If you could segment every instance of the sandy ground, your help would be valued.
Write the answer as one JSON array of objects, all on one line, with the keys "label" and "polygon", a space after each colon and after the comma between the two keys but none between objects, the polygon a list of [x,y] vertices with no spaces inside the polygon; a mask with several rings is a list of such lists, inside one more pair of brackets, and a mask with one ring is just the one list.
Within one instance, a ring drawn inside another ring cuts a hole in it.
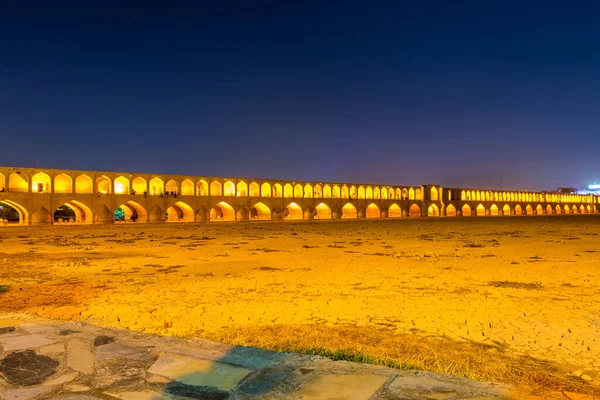
[{"label": "sandy ground", "polygon": [[0,311],[20,311],[63,320],[85,320],[95,324],[170,335],[206,335],[224,328],[235,329],[243,325],[296,324],[325,324],[331,326],[373,327],[395,333],[414,332],[447,336],[454,339],[501,344],[510,351],[560,363],[576,364],[588,371],[600,371],[600,216],[487,217],[366,221],[339,221],[304,223],[187,224],[0,228]]}]

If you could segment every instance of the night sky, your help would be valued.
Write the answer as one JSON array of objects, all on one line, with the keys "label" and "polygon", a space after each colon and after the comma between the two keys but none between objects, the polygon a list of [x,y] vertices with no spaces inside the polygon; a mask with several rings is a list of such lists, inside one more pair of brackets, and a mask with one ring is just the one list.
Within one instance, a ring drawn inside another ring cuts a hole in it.
[{"label": "night sky", "polygon": [[43,1],[2,0],[0,4],[0,165],[205,175],[261,177],[300,180],[410,184],[440,183],[444,186],[495,188],[514,189],[554,189],[560,186],[582,186],[600,178],[600,6],[598,2],[474,1],[455,2],[411,1],[166,1],[149,5],[131,2]]}]

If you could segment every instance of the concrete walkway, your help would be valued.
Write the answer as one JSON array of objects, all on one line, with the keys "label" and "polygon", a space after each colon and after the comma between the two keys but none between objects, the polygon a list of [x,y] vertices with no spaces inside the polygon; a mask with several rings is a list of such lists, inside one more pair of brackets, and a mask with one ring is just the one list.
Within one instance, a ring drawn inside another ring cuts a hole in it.
[{"label": "concrete walkway", "polygon": [[321,357],[269,352],[254,348],[228,346],[198,339],[185,340],[113,329],[99,328],[85,323],[52,321],[18,314],[0,314],[0,397],[5,400],[49,399],[66,400],[120,399],[129,400],[190,399],[222,400],[227,399],[346,399],[352,400],[399,399],[474,399],[524,398],[506,386],[485,383],[421,371],[407,371],[340,361],[336,362]]}]

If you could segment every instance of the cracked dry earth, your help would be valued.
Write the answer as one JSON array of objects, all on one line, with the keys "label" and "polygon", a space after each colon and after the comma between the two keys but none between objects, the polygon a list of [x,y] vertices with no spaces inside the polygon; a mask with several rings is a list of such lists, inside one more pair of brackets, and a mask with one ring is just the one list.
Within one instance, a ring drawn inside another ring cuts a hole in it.
[{"label": "cracked dry earth", "polygon": [[[600,220],[597,216],[530,217],[460,218],[369,221],[341,221],[302,223],[191,224],[27,227],[9,227],[0,230],[0,312],[18,312],[62,320],[85,321],[96,325],[170,336],[213,338],[235,336],[236,332],[255,327],[309,325],[354,329],[375,329],[393,335],[403,333],[442,336],[455,340],[501,346],[504,351],[538,358],[577,369],[593,383],[600,378],[600,251],[599,244]],[[269,338],[264,337],[260,345],[269,348]]]}]

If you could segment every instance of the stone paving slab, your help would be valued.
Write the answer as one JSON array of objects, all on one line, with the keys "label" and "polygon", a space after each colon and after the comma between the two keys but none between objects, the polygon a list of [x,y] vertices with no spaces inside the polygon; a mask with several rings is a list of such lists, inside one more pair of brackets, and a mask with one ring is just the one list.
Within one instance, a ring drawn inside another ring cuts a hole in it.
[{"label": "stone paving slab", "polygon": [[[312,399],[385,400],[407,399],[418,400],[486,400],[510,398],[536,398],[522,396],[511,387],[421,371],[406,371],[341,361],[332,361],[322,357],[285,353],[275,353],[248,347],[234,347],[199,339],[180,339],[99,327],[77,322],[56,322],[19,314],[0,314],[0,373],[0,400],[176,400],[195,399],[214,400],[279,399],[308,400]],[[571,399],[588,400],[594,397],[568,393]],[[543,396],[536,399],[555,397]]]}]

